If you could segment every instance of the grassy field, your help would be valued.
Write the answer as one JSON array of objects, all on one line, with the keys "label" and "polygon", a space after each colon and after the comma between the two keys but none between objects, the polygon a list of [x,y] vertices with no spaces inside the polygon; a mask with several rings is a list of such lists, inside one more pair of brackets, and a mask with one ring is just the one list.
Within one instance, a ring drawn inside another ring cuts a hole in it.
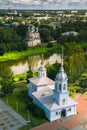
[{"label": "grassy field", "polygon": [[[28,120],[28,112],[29,108],[27,108],[26,101],[29,102],[31,102],[31,100],[28,95],[28,88],[25,86],[28,84],[24,83],[21,83],[16,86],[17,87],[20,89],[18,91],[13,92],[13,94],[9,95],[7,95],[9,96],[2,99],[7,103],[8,101],[8,105],[16,111],[17,111],[17,102],[18,104],[18,113],[27,120]],[[30,121],[30,125],[29,123],[28,125],[21,128],[18,130],[27,130],[31,128],[39,125],[44,123],[48,121],[46,118],[42,118],[42,119],[37,117],[31,112],[29,110],[29,118],[31,122]],[[34,108],[32,108],[33,110],[34,112]],[[22,89],[19,88],[21,88],[22,85]]]},{"label": "grassy field", "polygon": [[[17,59],[25,57],[32,55],[38,55],[43,53],[44,54],[47,56],[49,56],[51,54],[55,53],[59,53],[61,49],[61,45],[57,44],[53,44],[53,47],[49,47],[49,48],[45,46],[36,47],[30,48],[28,50],[20,52],[17,51],[5,53],[3,56],[0,56],[0,61],[14,60]],[[87,48],[87,43],[79,43],[79,44],[83,49]]]},{"label": "grassy field", "polygon": [[46,54],[46,52],[48,56],[48,53],[52,53],[51,54],[55,52],[58,52],[58,48],[60,48],[60,46],[58,45],[54,45],[54,46],[49,48],[45,46],[40,47],[36,47],[29,49],[25,51],[20,52],[16,51],[7,53],[2,56],[0,56],[0,61],[14,60],[17,59],[29,56],[30,55],[38,55],[44,53],[42,54]]},{"label": "grassy field", "polygon": [[24,74],[16,75],[14,77],[14,82],[16,82],[20,80],[26,80],[27,74],[28,73]]}]

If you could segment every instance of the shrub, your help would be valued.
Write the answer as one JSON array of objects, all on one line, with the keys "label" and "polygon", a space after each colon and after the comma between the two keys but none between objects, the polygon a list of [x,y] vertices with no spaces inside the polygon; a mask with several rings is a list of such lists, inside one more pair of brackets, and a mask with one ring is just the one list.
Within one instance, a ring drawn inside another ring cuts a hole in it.
[{"label": "shrub", "polygon": [[53,47],[53,43],[48,43],[47,46],[48,48]]},{"label": "shrub", "polygon": [[[44,113],[43,110],[42,110],[39,108],[34,104],[30,101],[31,102],[28,102],[27,106],[30,112],[31,110],[32,114],[33,114],[39,118],[43,118],[44,117]],[[32,108],[33,108],[33,109],[32,110]]]},{"label": "shrub", "polygon": [[41,108],[36,107],[35,108],[34,112],[36,116],[40,118],[44,117],[44,113],[43,110],[39,109]]}]

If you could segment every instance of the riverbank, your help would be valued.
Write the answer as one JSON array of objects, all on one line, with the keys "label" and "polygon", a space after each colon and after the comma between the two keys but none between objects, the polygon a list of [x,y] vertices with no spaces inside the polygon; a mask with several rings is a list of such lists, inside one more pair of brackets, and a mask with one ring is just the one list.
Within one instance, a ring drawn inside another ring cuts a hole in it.
[{"label": "riverbank", "polygon": [[56,45],[53,45],[53,47],[49,47],[49,48],[45,46],[38,47],[34,47],[29,49],[25,51],[20,52],[16,51],[7,53],[2,56],[0,56],[0,61],[3,61],[14,60],[26,57],[32,55],[39,55],[43,53],[44,54],[47,56],[53,53],[58,53],[58,49],[59,51],[61,46],[57,44],[58,45],[54,44]]},{"label": "riverbank", "polygon": [[[54,53],[60,53],[61,51],[61,45],[56,43],[57,44],[53,44],[53,47],[40,46],[38,47],[29,48],[28,50],[19,52],[17,51],[5,53],[3,56],[0,56],[0,62],[11,60],[14,60],[22,58],[33,55],[41,55],[42,53],[46,56],[44,57],[48,57]],[[79,43],[79,44],[83,50],[86,50],[87,46],[87,43]]]}]

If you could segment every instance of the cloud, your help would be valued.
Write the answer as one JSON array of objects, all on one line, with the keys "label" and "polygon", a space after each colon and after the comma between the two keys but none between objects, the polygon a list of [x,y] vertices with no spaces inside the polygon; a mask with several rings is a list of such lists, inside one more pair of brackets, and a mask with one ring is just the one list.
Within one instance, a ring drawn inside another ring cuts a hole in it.
[{"label": "cloud", "polygon": [[83,9],[82,8],[84,9],[85,7],[87,10],[87,0],[0,0],[0,5],[3,5],[1,6],[0,7],[0,8],[4,8],[2,7],[6,8],[10,7],[11,8],[15,8],[13,7],[17,8],[15,7],[20,8],[24,8],[27,9],[25,8],[30,9],[32,8],[37,9],[62,9],[71,8],[75,9],[79,8]]},{"label": "cloud", "polygon": [[69,1],[68,6],[78,6],[82,3],[78,2],[70,2]]}]

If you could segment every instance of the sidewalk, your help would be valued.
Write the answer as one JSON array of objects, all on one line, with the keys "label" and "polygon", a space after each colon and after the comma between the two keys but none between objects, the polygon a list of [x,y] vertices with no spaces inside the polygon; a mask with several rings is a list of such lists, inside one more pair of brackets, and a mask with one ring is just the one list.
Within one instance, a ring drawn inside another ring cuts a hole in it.
[{"label": "sidewalk", "polygon": [[5,103],[1,100],[0,101],[0,130],[18,130],[18,128],[22,127],[22,126],[27,124],[27,121],[23,118],[16,112],[12,109]]}]

